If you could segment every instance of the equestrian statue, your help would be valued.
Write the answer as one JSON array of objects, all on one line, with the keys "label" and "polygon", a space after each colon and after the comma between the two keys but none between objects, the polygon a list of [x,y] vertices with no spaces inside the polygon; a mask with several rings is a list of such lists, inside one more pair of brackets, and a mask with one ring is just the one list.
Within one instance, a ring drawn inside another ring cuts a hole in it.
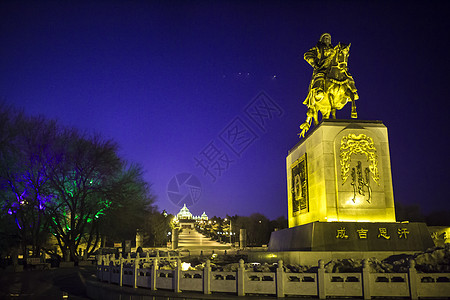
[{"label": "equestrian statue", "polygon": [[348,45],[339,43],[337,46],[333,47],[331,43],[331,34],[325,33],[320,36],[319,42],[314,47],[304,54],[304,58],[314,69],[306,100],[302,103],[307,106],[307,117],[304,123],[301,123],[299,137],[304,137],[306,132],[308,131],[313,120],[315,125],[318,125],[318,112],[320,111],[323,119],[329,119],[330,113],[334,120],[336,117],[336,110],[342,109],[348,102],[352,102],[351,118],[357,118],[355,101],[359,98],[353,77],[349,74],[347,64],[349,53],[350,44]]}]

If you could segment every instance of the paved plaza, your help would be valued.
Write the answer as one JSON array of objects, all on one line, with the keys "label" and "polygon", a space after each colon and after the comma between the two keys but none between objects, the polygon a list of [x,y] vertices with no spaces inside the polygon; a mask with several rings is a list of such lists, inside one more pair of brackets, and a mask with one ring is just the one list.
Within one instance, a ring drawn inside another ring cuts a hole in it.
[{"label": "paved plaza", "polygon": [[178,244],[179,248],[193,250],[210,250],[217,249],[224,250],[232,248],[229,243],[220,243],[216,241],[210,240],[210,238],[206,237],[194,229],[184,229],[179,235],[179,242]]}]

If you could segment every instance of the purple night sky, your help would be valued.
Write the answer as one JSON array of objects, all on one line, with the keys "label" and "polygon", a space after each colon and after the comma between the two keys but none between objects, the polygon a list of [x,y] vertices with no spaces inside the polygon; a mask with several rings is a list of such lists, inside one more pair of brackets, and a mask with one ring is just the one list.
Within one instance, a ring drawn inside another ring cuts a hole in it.
[{"label": "purple night sky", "polygon": [[[63,124],[112,138],[120,144],[122,155],[129,161],[143,165],[160,209],[174,214],[180,209],[168,197],[168,184],[175,175],[185,173],[194,175],[201,184],[201,196],[194,205],[187,205],[195,216],[205,212],[210,216],[243,215],[259,212],[272,219],[287,214],[285,159],[287,153],[298,141],[299,126],[306,118],[306,107],[302,105],[313,70],[303,59],[303,53],[316,44],[321,32],[331,32],[333,44],[352,42],[348,66],[356,82],[360,98],[357,104],[358,118],[368,120],[382,120],[389,131],[395,202],[406,204],[420,204],[424,211],[447,209],[449,174],[448,132],[449,104],[448,88],[450,65],[448,56],[449,34],[448,8],[444,2],[430,1],[420,5],[413,2],[317,1],[15,1],[0,2],[0,99],[33,115],[41,114],[59,120]],[[276,108],[261,127],[245,113],[262,91]],[[235,128],[248,128],[247,135],[234,151],[224,141]],[[207,162],[205,154],[215,158],[210,166],[217,176],[215,181],[196,164],[196,158]],[[349,118],[351,110],[347,107],[338,113],[338,118]],[[218,173],[217,165],[225,169]]]}]

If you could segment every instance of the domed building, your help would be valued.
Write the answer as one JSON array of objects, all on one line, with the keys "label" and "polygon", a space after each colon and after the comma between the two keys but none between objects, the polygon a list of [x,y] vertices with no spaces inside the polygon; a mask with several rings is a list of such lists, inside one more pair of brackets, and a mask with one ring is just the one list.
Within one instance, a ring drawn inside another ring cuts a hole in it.
[{"label": "domed building", "polygon": [[203,221],[207,221],[208,217],[204,211],[201,216],[193,216],[192,214],[186,206],[186,204],[185,203],[176,216],[174,220],[174,222],[179,223],[180,227],[183,228],[191,228],[193,229],[196,222]]}]

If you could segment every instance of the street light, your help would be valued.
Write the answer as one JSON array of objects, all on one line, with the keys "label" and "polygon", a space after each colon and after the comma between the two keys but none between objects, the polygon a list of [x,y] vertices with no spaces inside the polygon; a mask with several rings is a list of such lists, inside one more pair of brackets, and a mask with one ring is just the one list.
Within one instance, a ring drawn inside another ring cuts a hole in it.
[{"label": "street light", "polygon": [[230,245],[233,246],[232,243],[232,222],[230,218]]}]

